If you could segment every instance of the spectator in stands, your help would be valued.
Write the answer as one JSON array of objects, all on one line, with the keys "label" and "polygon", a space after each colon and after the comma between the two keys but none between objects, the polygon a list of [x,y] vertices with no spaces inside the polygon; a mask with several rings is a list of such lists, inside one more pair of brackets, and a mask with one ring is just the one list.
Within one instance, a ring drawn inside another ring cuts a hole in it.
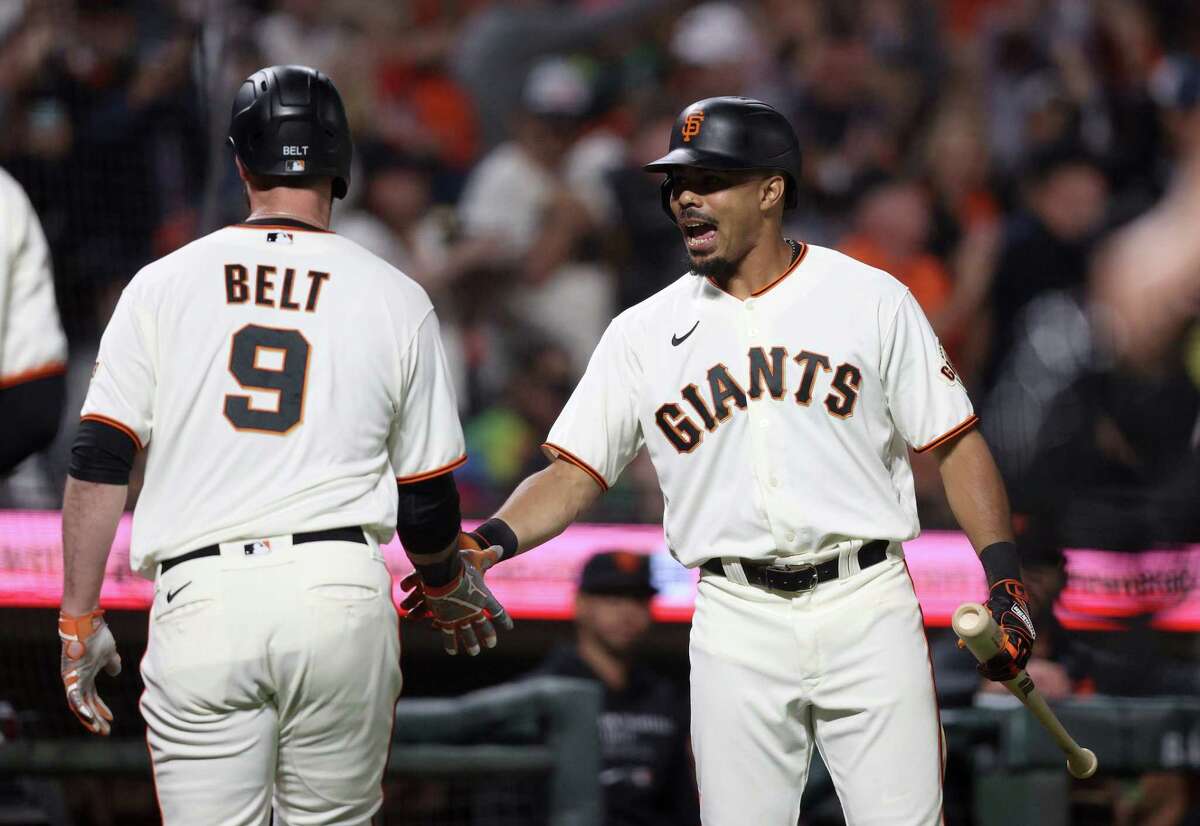
[{"label": "spectator in stands", "polygon": [[255,32],[256,45],[266,65],[278,65],[298,63],[320,67],[322,71],[337,77],[337,68],[348,63],[351,58],[353,37],[338,13],[337,4],[331,4],[318,0],[272,0],[269,13],[258,19]]},{"label": "spectator in stands", "polygon": [[1089,256],[1104,219],[1109,186],[1099,161],[1077,146],[1068,144],[1043,149],[1031,158],[1025,170],[1022,208],[1007,222],[988,292],[991,320],[990,352],[983,379],[989,388],[995,380],[998,368],[1011,349],[1018,316],[1030,301],[1049,290],[1081,288],[1087,277]]},{"label": "spectator in stands", "polygon": [[597,554],[587,561],[581,576],[575,605],[577,635],[576,644],[554,651],[537,673],[596,680],[604,686],[604,710],[599,721],[602,757],[601,783],[605,794],[605,826],[699,826],[698,798],[689,746],[687,701],[672,684],[636,660],[636,646],[651,626],[650,601],[657,591],[651,581],[649,556],[619,551]]},{"label": "spectator in stands", "polygon": [[472,95],[485,147],[493,147],[510,137],[510,114],[524,103],[525,80],[532,69],[545,56],[594,46],[606,38],[629,39],[638,27],[677,4],[677,0],[617,0],[605,3],[553,3],[548,0],[497,0],[485,4],[463,27],[453,60],[455,75]]},{"label": "spectator in stands", "polygon": [[570,394],[573,378],[569,357],[562,348],[548,341],[527,339],[514,345],[515,354],[504,394],[499,401],[468,422],[465,431],[469,464],[457,474],[469,485],[473,483],[499,495],[501,491],[509,491],[520,480],[545,466],[546,460],[539,448]]},{"label": "spectator in stands", "polygon": [[686,253],[680,242],[680,229],[661,209],[660,182],[645,172],[642,167],[660,156],[674,122],[676,110],[653,104],[639,112],[624,163],[610,172],[607,183],[615,206],[614,233],[619,242],[613,245],[617,277],[618,307],[624,309],[642,301],[682,276],[690,267]]},{"label": "spectator in stands", "polygon": [[906,286],[918,302],[943,342],[952,350],[960,331],[946,329],[939,321],[951,291],[951,279],[942,261],[926,249],[931,223],[929,199],[926,191],[914,180],[875,172],[867,175],[860,181],[851,232],[838,245],[841,251],[869,265],[886,271]]},{"label": "spectator in stands", "polygon": [[363,169],[357,184],[360,194],[357,208],[335,218],[335,230],[368,249],[419,283],[428,292],[438,312],[441,334],[460,402],[469,400],[469,365],[464,353],[464,327],[471,304],[485,294],[489,283],[488,273],[496,239],[486,235],[461,240],[457,218],[451,208],[433,206],[430,193],[437,166],[434,160],[406,154],[376,140],[362,144],[357,151]]},{"label": "spectator in stands", "polygon": [[512,140],[495,147],[478,165],[469,178],[458,207],[467,237],[486,235],[498,239],[492,254],[498,266],[509,268],[513,277],[506,303],[508,312],[521,324],[563,345],[571,356],[573,370],[580,374],[613,313],[615,289],[611,272],[583,256],[581,246],[602,220],[591,188],[580,184],[582,163],[575,152],[585,117],[591,112],[594,98],[589,81],[577,67],[564,58],[549,58],[533,67],[526,82]]},{"label": "spectator in stands", "polygon": [[669,42],[670,55],[677,62],[677,69],[672,75],[670,85],[674,102],[688,102],[706,98],[730,94],[731,90],[757,98],[769,57],[745,4],[726,2],[705,2],[691,9],[680,17],[673,28]]}]

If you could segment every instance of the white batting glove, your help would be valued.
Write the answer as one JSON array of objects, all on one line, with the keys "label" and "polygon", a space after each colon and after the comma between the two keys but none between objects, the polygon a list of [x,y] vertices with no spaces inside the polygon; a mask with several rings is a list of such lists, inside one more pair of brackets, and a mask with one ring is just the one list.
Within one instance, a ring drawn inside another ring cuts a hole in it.
[{"label": "white batting glove", "polygon": [[121,670],[121,659],[116,650],[115,640],[103,617],[103,609],[73,617],[60,611],[58,629],[62,643],[61,673],[68,705],[84,726],[93,734],[108,735],[111,729],[112,713],[98,695],[95,685],[96,677],[101,668],[111,676],[117,676]]}]

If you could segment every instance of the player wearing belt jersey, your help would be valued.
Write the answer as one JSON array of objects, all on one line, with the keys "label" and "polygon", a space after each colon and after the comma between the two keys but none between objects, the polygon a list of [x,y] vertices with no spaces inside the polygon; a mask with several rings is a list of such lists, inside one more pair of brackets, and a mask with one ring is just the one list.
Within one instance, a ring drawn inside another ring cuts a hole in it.
[{"label": "player wearing belt jersey", "polygon": [[252,212],[246,222],[219,230],[142,269],[126,288],[103,336],[74,448],[63,508],[64,591],[59,624],[63,679],[69,705],[90,731],[107,735],[113,717],[96,692],[97,670],[119,673],[121,662],[99,606],[101,585],[135,450],[148,450],[144,486],[134,514],[130,561],[135,571],[155,581],[141,704],[164,824],[233,825],[288,824],[367,824],[381,803],[380,785],[401,678],[391,579],[378,548],[396,532],[431,589],[431,605],[448,639],[474,653],[496,642],[491,619],[506,627],[510,622],[473,567],[463,567],[458,549],[459,507],[452,471],[465,461],[463,437],[433,308],[421,287],[386,263],[328,230],[332,198],[347,194],[351,153],[349,129],[338,93],[327,77],[303,66],[265,68],[246,80],[235,98],[230,136]]},{"label": "player wearing belt jersey", "polygon": [[[669,154],[646,168],[667,173],[662,204],[682,232],[693,269],[670,286],[614,319],[545,443],[551,466],[525,480],[495,516],[473,534],[473,559],[480,568],[536,546],[560,532],[612,483],[644,444],[655,467],[665,499],[665,539],[677,560],[702,570],[691,637],[692,731],[705,825],[794,826],[813,746],[820,748],[850,823],[913,826],[941,821],[941,734],[922,618],[900,545],[919,534],[908,448],[936,453],[952,510],[981,558],[991,586],[989,605],[1004,629],[1008,648],[983,670],[991,679],[1011,678],[1028,657],[1033,636],[1019,575],[1006,495],[962,384],[912,295],[889,275],[828,249],[783,238],[781,214],[796,201],[800,149],[785,118],[765,104],[744,98],[712,98],[688,106],[674,123]],[[413,592],[404,605],[420,612],[421,593]]]}]

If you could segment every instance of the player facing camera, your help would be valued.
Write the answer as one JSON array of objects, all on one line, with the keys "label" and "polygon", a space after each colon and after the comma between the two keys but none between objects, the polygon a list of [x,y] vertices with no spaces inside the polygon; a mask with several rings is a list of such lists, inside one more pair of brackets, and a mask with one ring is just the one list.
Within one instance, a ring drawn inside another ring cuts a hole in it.
[{"label": "player facing camera", "polygon": [[661,193],[663,209],[680,228],[694,273],[726,287],[747,257],[762,258],[795,255],[796,246],[781,240],[780,228],[783,210],[796,206],[800,164],[798,141],[789,123],[778,111],[759,101],[740,97],[719,97],[698,101],[680,112],[671,134],[670,152],[644,167],[645,171],[667,173]]}]

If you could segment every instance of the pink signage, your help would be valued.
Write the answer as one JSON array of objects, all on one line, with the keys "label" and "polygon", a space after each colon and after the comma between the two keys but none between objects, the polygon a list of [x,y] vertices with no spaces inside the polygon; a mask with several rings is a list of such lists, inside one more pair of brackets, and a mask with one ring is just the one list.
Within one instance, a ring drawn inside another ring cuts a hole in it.
[{"label": "pink signage", "polygon": [[[575,525],[540,549],[508,561],[487,574],[494,592],[516,618],[563,620],[572,618],[575,583],[584,562],[597,551],[624,550],[651,555],[653,577],[660,592],[653,605],[657,619],[684,622],[690,620],[698,572],[681,567],[667,552],[660,525]],[[1153,615],[1156,628],[1172,631],[1200,631],[1200,598],[1195,588],[1200,569],[1200,545],[1180,549],[1124,553],[1090,550],[1067,550],[1068,585],[1057,606],[1057,615],[1067,627],[1082,629],[1118,628],[1129,617]],[[56,607],[61,587],[61,526],[58,512],[0,511],[0,606]],[[982,570],[966,538],[959,532],[928,531],[905,545],[908,565],[928,626],[948,626],[953,611],[964,601],[979,601],[987,595]],[[146,609],[152,599],[153,585],[128,570],[130,517],[121,521],[109,560],[101,603],[107,608]],[[383,549],[395,576],[397,602],[401,597],[398,581],[412,569],[396,540]]]}]

